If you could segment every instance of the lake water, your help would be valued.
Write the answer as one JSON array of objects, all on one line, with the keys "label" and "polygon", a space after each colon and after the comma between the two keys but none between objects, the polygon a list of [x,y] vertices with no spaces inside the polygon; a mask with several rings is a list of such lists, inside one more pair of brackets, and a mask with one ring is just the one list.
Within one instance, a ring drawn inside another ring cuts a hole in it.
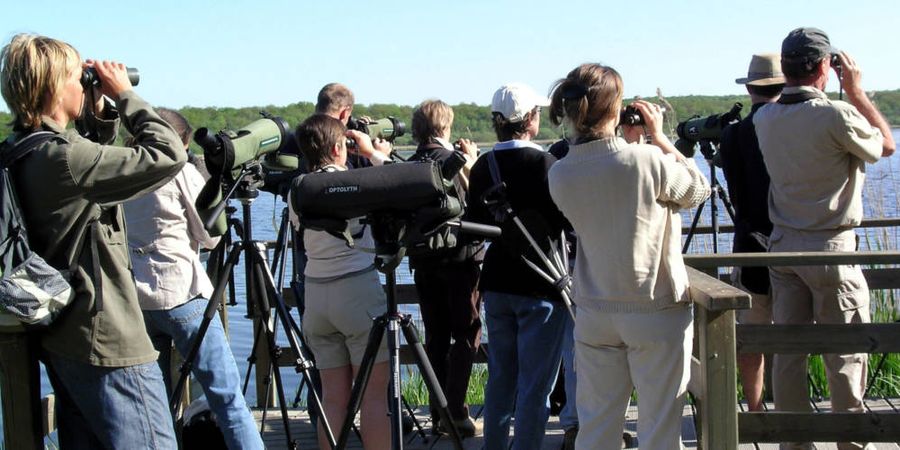
[{"label": "lake water", "polygon": [[[870,218],[885,217],[898,217],[898,198],[900,175],[895,157],[881,160],[875,164],[867,167],[867,177],[864,195],[865,215]],[[252,324],[246,317],[246,306],[244,299],[243,260],[234,270],[238,296],[238,304],[228,308],[231,344],[242,377],[246,371],[248,357],[253,343]],[[258,240],[274,240],[284,204],[269,193],[261,192],[259,198],[252,203],[252,223],[254,238]],[[886,236],[884,229],[859,230],[861,237],[861,250],[878,249],[875,245],[877,236],[882,243],[886,239],[893,248],[897,248],[898,231],[890,228]],[[287,398],[291,401],[299,383],[299,377],[292,368],[283,368],[281,372]],[[698,235],[693,238],[690,253],[712,253],[712,235]],[[399,285],[412,283],[412,278],[407,266],[403,264],[396,271]],[[722,234],[718,236],[720,253],[731,251],[730,234]],[[732,223],[721,203],[718,216],[720,224]],[[701,224],[710,224],[711,216],[708,204],[701,213]],[[247,394],[249,404],[255,404],[256,400],[251,372],[251,384]],[[709,166],[698,153],[695,161],[709,176]],[[408,305],[400,307],[404,311],[418,316],[417,306]],[[683,214],[685,226],[689,225],[695,212],[691,211]],[[51,390],[45,376],[41,387],[46,396]],[[893,129],[894,141],[900,140],[900,129]],[[724,178],[718,169],[718,181],[724,184]],[[287,347],[282,335],[280,345]]]}]

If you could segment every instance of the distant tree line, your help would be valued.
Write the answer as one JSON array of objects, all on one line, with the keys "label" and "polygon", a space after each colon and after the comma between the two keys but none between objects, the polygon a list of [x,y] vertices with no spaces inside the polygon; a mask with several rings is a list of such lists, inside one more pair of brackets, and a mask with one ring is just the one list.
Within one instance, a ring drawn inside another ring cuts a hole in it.
[{"label": "distant tree line", "polygon": [[[195,128],[206,127],[212,130],[230,129],[236,130],[260,117],[258,112],[263,111],[284,118],[293,128],[313,113],[314,105],[308,101],[281,106],[249,107],[242,108],[220,107],[186,107],[179,109]],[[744,105],[743,116],[750,112],[749,96],[693,96],[666,97],[666,100],[672,109],[666,112],[666,130],[673,131],[676,123],[697,115],[702,116],[729,111],[736,101]],[[453,137],[464,137],[480,142],[492,142],[496,140],[491,125],[491,107],[472,104],[459,104],[453,106],[455,117],[453,128]],[[409,125],[414,106],[387,104],[355,105],[354,116],[368,116],[372,118],[395,117]],[[877,91],[870,94],[889,122],[896,127],[900,127],[900,89],[887,91]],[[540,133],[537,138],[543,140],[554,140],[564,136],[565,130],[552,126],[545,108],[542,119]],[[11,130],[9,113],[0,112],[0,135],[5,139]],[[412,145],[413,141],[408,132],[394,143],[398,145]],[[645,97],[648,101],[659,102],[657,97]],[[837,98],[837,93],[830,93],[831,98]]]}]

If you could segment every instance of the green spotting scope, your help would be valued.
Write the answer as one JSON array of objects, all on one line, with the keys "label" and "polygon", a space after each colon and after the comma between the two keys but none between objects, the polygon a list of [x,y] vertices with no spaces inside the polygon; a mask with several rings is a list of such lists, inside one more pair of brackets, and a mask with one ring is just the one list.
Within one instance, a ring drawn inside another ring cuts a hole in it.
[{"label": "green spotting scope", "polygon": [[[726,126],[741,120],[740,113],[743,107],[740,102],[736,102],[729,112],[718,114],[714,114],[706,117],[694,116],[678,124],[676,130],[679,139],[675,143],[675,147],[686,157],[694,157],[696,143],[717,143],[721,138],[722,132]],[[716,155],[707,153],[712,146],[701,145],[701,150],[707,159],[712,159]]]},{"label": "green spotting scope", "polygon": [[[376,120],[368,120],[355,118],[351,117],[347,124],[348,129],[360,131],[370,136],[371,140],[381,139],[392,142],[398,137],[403,136],[406,131],[406,127],[405,123],[391,116]],[[347,145],[351,147],[356,144],[352,139],[348,139]]]},{"label": "green spotting scope", "polygon": [[260,112],[263,118],[257,120],[236,131],[222,130],[214,134],[207,128],[200,128],[194,134],[194,140],[203,150],[205,164],[212,177],[204,187],[197,199],[196,207],[212,236],[221,235],[225,229],[225,217],[223,211],[222,184],[235,185],[245,168],[250,167],[262,157],[266,158],[259,165],[269,170],[286,172],[296,170],[299,164],[298,154],[280,153],[289,139],[290,127],[284,119],[269,114],[265,112]]},{"label": "green spotting scope", "polygon": [[236,131],[224,130],[214,134],[207,128],[200,128],[194,134],[194,140],[203,149],[204,159],[211,174],[220,174],[232,183],[240,174],[244,164],[258,159],[262,156],[266,156],[265,166],[274,170],[290,171],[298,167],[297,155],[279,154],[279,151],[287,141],[291,129],[284,119],[260,112],[263,117]]}]

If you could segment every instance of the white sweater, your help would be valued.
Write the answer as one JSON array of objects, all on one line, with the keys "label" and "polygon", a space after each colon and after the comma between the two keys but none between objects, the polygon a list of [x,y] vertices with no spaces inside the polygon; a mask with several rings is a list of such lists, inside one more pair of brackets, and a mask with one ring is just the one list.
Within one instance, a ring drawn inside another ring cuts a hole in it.
[{"label": "white sweater", "polygon": [[650,312],[670,307],[676,302],[689,301],[687,273],[681,255],[681,220],[678,210],[699,205],[710,195],[710,186],[691,159],[681,162],[652,145],[630,145],[620,138],[609,138],[572,146],[567,156],[555,164],[549,174],[550,191],[554,201],[573,226],[578,237],[574,279],[574,297],[578,306],[609,312]]}]

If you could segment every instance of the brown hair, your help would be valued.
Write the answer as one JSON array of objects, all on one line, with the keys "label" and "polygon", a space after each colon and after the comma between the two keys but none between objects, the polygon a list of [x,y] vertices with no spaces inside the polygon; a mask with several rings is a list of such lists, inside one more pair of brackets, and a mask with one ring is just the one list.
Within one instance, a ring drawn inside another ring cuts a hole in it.
[{"label": "brown hair", "polygon": [[412,117],[411,130],[413,139],[420,144],[427,142],[430,138],[439,137],[451,128],[454,118],[454,114],[452,109],[449,105],[442,101],[437,99],[430,99],[422,102],[414,111]]},{"label": "brown hair", "polygon": [[70,45],[62,41],[43,36],[30,34],[18,34],[0,51],[0,91],[14,117],[12,124],[16,129],[34,129],[41,125],[41,115],[58,102],[63,88],[68,77],[81,66],[81,59],[77,51]]},{"label": "brown hair", "polygon": [[155,110],[160,117],[172,127],[181,139],[184,145],[188,146],[192,137],[193,129],[185,117],[180,113],[174,110],[162,107],[155,108]]},{"label": "brown hair", "polygon": [[770,99],[779,96],[784,88],[784,83],[779,84],[765,85],[753,85],[747,84],[746,87],[748,93],[762,97]]},{"label": "brown hair", "polygon": [[570,71],[566,77],[556,82],[552,89],[550,109],[550,119],[553,124],[560,125],[564,118],[578,138],[594,139],[603,137],[603,131],[619,117],[622,103],[623,89],[622,78],[616,70],[610,67],[595,63],[585,63]]},{"label": "brown hair", "polygon": [[514,122],[510,121],[499,112],[492,112],[492,126],[499,141],[507,141],[515,139],[524,135],[528,128],[530,122],[538,110],[537,106],[524,116],[522,120]]},{"label": "brown hair", "polygon": [[305,158],[308,170],[313,171],[332,163],[331,149],[343,140],[347,127],[335,118],[322,114],[315,114],[298,125],[295,133],[298,145]]},{"label": "brown hair", "polygon": [[781,57],[782,70],[786,79],[795,84],[803,83],[809,81],[814,77],[819,65],[826,56],[819,57],[811,57],[789,58]]},{"label": "brown hair", "polygon": [[352,107],[354,103],[354,97],[352,92],[345,85],[338,83],[329,83],[322,88],[318,94],[315,112],[321,114],[335,114],[345,107]]}]

